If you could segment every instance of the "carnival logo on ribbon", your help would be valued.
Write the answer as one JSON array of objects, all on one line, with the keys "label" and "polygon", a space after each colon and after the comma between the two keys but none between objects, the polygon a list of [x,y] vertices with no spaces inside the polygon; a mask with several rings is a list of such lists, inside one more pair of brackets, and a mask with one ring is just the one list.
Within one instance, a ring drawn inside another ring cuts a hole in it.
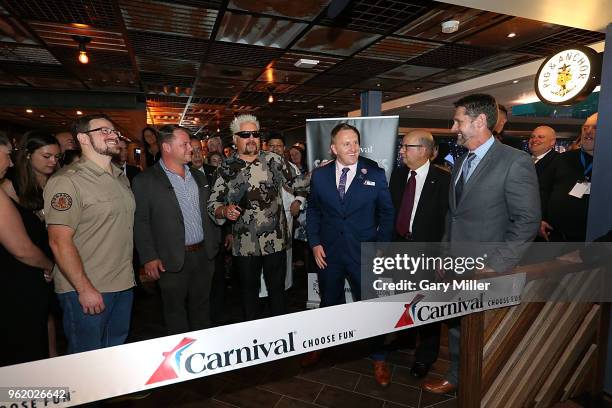
[{"label": "carnival logo on ribbon", "polygon": [[401,316],[397,323],[396,322],[395,328],[405,327],[406,326],[410,326],[414,324],[415,311],[417,303],[421,301],[425,296],[419,293],[412,301],[411,303],[405,304],[405,310],[403,311]]},{"label": "carnival logo on ribbon", "polygon": [[162,362],[146,383],[146,385],[168,380],[178,378],[178,372],[180,372],[180,364],[181,354],[197,340],[195,339],[185,337],[170,351],[161,353],[164,358]]}]

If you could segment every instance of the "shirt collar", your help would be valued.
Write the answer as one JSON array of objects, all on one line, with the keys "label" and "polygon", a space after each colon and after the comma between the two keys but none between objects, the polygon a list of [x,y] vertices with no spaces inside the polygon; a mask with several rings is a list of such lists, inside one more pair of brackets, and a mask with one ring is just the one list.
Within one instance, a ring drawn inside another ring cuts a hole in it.
[{"label": "shirt collar", "polygon": [[548,150],[544,153],[535,157],[537,158],[535,159],[539,160],[543,158],[545,156],[550,152],[553,150],[551,149]]},{"label": "shirt collar", "polygon": [[356,174],[358,162],[352,165],[347,165],[349,166],[341,165],[336,159],[336,172],[340,174],[341,173],[343,168],[349,168],[349,172],[353,172],[352,173],[354,176]]},{"label": "shirt collar", "polygon": [[[159,162],[162,167],[166,173],[171,173],[176,175],[180,177],[180,176],[169,169],[166,166],[163,160],[163,159],[160,158]],[[185,170],[185,173],[186,177],[190,176],[190,171],[189,166],[185,164],[183,166]]]},{"label": "shirt collar", "polygon": [[[417,176],[422,176],[427,175],[430,166],[430,162],[428,159],[425,163],[418,168],[414,170],[417,174]],[[413,170],[409,169],[409,173],[410,172]]]},{"label": "shirt collar", "polygon": [[495,137],[491,134],[490,138],[477,148],[476,149],[472,151],[478,158],[478,159],[482,159],[486,154],[495,141]]},{"label": "shirt collar", "polygon": [[[79,162],[82,166],[82,167],[86,168],[90,170],[97,176],[101,176],[106,173],[107,174],[109,173],[93,161],[89,159],[83,154],[79,160]],[[116,178],[123,174],[122,170],[115,165],[111,162],[111,175]]]}]

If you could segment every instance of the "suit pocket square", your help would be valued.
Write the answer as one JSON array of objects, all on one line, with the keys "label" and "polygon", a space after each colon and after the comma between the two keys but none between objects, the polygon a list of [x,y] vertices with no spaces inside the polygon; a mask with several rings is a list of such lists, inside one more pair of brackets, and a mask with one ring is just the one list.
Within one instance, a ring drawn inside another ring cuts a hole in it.
[{"label": "suit pocket square", "polygon": [[370,186],[374,186],[377,184],[373,181],[365,180],[364,183],[364,185]]}]

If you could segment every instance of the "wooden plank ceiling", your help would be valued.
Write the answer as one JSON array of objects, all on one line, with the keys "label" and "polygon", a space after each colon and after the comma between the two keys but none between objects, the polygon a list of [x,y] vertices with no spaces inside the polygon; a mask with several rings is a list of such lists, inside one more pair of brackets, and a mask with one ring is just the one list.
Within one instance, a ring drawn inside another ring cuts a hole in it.
[{"label": "wooden plank ceiling", "polygon": [[[382,90],[384,100],[405,96],[506,68],[545,56],[559,46],[593,43],[604,39],[603,34],[426,0],[353,0],[337,18],[330,19],[327,14],[330,0],[166,0],[0,0],[0,87],[143,93],[147,102],[147,121],[151,124],[181,123],[205,135],[226,131],[229,122],[236,113],[251,112],[257,115],[266,129],[284,130],[302,125],[306,118],[344,115],[359,107],[359,93],[365,90]],[[70,117],[66,112],[39,109],[33,114],[4,108],[0,120],[62,128]],[[90,62],[87,66],[76,62],[78,46],[72,35],[86,35],[92,39],[87,47]],[[440,23],[449,19],[460,20],[460,30],[452,34],[441,34]],[[317,60],[319,64],[310,69],[296,67],[296,62],[303,58]],[[270,94],[276,99],[271,105],[267,100]]]}]

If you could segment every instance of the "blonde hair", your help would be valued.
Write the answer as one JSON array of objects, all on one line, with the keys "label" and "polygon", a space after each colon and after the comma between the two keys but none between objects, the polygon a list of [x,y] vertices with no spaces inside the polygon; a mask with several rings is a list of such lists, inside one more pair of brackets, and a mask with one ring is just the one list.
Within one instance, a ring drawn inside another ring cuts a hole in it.
[{"label": "blonde hair", "polygon": [[257,119],[254,115],[248,114],[243,114],[234,118],[230,125],[230,129],[233,135],[240,131],[240,126],[244,123],[254,123],[259,131],[260,127],[259,123]]}]

